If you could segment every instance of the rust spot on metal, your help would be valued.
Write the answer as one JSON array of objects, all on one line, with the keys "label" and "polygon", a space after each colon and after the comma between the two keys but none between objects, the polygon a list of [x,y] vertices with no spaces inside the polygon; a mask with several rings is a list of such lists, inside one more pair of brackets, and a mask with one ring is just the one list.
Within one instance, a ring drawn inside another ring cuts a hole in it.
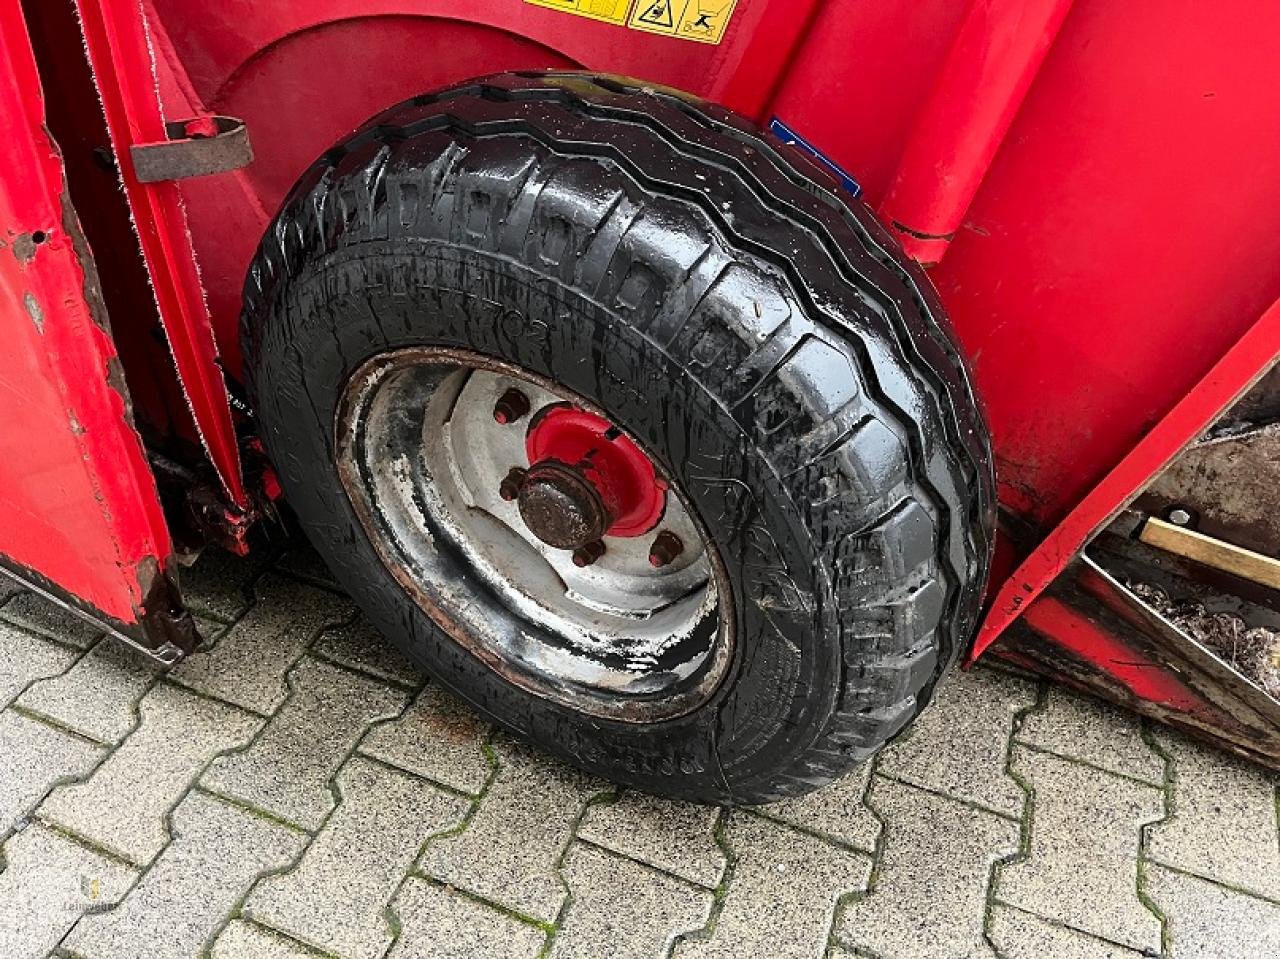
[{"label": "rust spot on metal", "polygon": [[36,233],[27,233],[19,234],[14,240],[12,246],[15,259],[24,266],[34,258],[38,247],[48,237],[38,230]]},{"label": "rust spot on metal", "polygon": [[28,291],[24,295],[24,307],[40,334],[43,335],[45,318],[44,313],[33,293]]}]

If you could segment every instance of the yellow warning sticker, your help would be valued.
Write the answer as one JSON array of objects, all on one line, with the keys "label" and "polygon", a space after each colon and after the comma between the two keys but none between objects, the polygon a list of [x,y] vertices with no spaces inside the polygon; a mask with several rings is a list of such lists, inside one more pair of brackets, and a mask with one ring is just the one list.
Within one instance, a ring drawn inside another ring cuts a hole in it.
[{"label": "yellow warning sticker", "polygon": [[629,22],[631,28],[700,42],[720,44],[738,0],[637,0]]},{"label": "yellow warning sticker", "polygon": [[627,26],[642,31],[711,44],[720,44],[738,0],[525,0],[525,2],[575,15]]},{"label": "yellow warning sticker", "polygon": [[526,2],[576,15],[609,22],[621,25],[627,23],[627,16],[633,0],[524,0]]}]

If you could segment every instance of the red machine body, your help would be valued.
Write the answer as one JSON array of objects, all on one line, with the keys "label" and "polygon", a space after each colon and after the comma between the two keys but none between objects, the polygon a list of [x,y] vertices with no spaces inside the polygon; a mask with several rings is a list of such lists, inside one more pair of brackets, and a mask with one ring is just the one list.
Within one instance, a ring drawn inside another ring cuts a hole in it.
[{"label": "red machine body", "polygon": [[[235,382],[240,366],[237,330],[243,277],[259,238],[295,178],[314,158],[375,112],[418,93],[495,71],[577,67],[624,74],[715,100],[768,126],[775,118],[851,180],[933,278],[960,337],[993,431],[1003,526],[989,609],[974,655],[996,642],[1006,655],[1185,725],[1211,730],[1239,750],[1277,761],[1276,701],[1214,673],[1209,662],[1135,636],[1142,626],[1110,594],[1119,583],[1092,568],[1084,549],[1178,452],[1214,422],[1273,363],[1280,344],[1280,74],[1280,7],[1237,0],[1209,4],[1062,0],[676,0],[662,12],[640,0],[291,0],[266,5],[248,0],[75,0],[106,116],[104,132],[88,82],[50,68],[78,57],[81,39],[69,10],[25,18],[19,0],[0,0],[0,122],[19,149],[0,182],[3,222],[0,387],[17,413],[0,424],[0,553],[10,570],[76,598],[138,639],[148,610],[148,580],[173,567],[171,540],[128,406],[170,446],[206,450],[209,487],[225,491],[224,523],[248,523],[254,511],[219,364]],[[214,116],[243,119],[253,141],[253,163],[215,175],[154,183],[138,177],[135,148],[167,139],[166,122]],[[74,199],[107,282],[116,343],[92,310],[89,254],[77,241],[56,152],[42,129],[40,82],[59,91],[49,124],[64,143]],[[108,131],[155,295],[115,247],[135,243],[116,197],[95,190],[115,176],[84,159]],[[159,364],[142,315],[161,319],[177,368]],[[125,356],[127,386],[112,374],[115,349]],[[32,256],[19,237],[48,236]]]}]

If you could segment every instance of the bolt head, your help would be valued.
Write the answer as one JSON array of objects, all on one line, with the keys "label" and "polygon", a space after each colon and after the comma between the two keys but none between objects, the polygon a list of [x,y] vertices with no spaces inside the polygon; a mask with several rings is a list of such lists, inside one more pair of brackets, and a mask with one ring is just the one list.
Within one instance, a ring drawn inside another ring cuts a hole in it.
[{"label": "bolt head", "polygon": [[592,565],[603,556],[606,550],[604,543],[600,539],[574,550],[572,558],[573,564],[581,569]]},{"label": "bolt head", "polygon": [[1186,509],[1178,507],[1171,510],[1168,515],[1168,521],[1174,525],[1184,527],[1190,525],[1193,518],[1191,513]]},{"label": "bolt head", "polygon": [[495,405],[493,413],[495,421],[501,425],[508,425],[521,419],[529,413],[531,406],[529,399],[524,393],[514,387],[508,389],[500,396]]},{"label": "bolt head", "polygon": [[650,565],[657,569],[663,568],[675,560],[683,551],[684,547],[682,542],[677,535],[667,530],[663,530],[655,537],[648,557]]}]

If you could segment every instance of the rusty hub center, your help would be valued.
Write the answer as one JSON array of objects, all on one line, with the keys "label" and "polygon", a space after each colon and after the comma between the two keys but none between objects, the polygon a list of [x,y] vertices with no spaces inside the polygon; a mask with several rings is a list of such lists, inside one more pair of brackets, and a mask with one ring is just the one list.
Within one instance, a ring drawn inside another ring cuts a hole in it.
[{"label": "rusty hub center", "polygon": [[575,550],[601,539],[613,521],[602,496],[594,484],[577,469],[557,460],[545,460],[533,465],[529,470],[519,492],[518,503],[521,516],[531,532],[543,542],[555,548]]}]

